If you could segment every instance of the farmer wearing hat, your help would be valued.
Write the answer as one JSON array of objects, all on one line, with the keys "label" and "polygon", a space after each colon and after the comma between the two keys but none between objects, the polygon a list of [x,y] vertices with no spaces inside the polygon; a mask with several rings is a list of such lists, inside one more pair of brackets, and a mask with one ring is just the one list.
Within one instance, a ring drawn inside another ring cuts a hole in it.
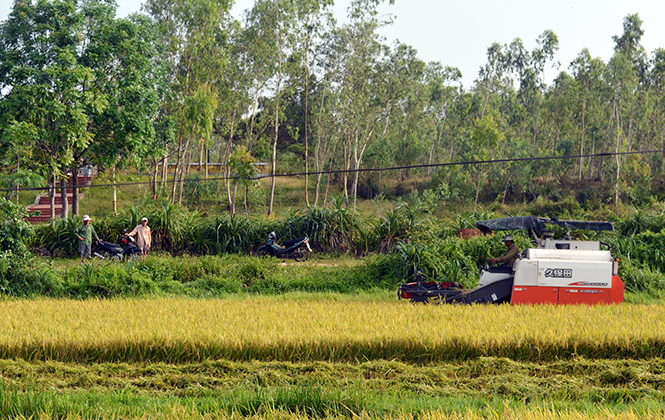
[{"label": "farmer wearing hat", "polygon": [[500,257],[496,258],[489,258],[488,261],[493,264],[504,263],[507,267],[512,268],[515,261],[518,257],[520,251],[514,243],[513,237],[510,234],[504,237],[503,241],[506,247],[507,247],[507,251]]},{"label": "farmer wearing hat", "polygon": [[151,244],[151,229],[147,226],[148,220],[145,216],[141,220],[141,224],[136,226],[127,236],[136,236],[136,244],[139,249],[142,253],[144,259],[147,253],[150,248]]},{"label": "farmer wearing hat", "polygon": [[92,242],[93,236],[97,242],[99,238],[94,228],[90,223],[91,219],[89,215],[84,215],[83,222],[74,232],[79,241],[79,254],[81,258],[81,262],[83,263],[87,257],[91,257],[92,247]]}]

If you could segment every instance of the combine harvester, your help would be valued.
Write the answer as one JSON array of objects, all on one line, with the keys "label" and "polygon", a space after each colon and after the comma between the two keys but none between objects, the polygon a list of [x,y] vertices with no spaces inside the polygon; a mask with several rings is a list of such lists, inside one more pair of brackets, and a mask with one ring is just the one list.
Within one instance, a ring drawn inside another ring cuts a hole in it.
[{"label": "combine harvester", "polygon": [[477,222],[477,227],[484,232],[523,229],[530,231],[536,247],[525,249],[512,268],[487,266],[482,270],[477,287],[473,289],[462,289],[457,283],[424,281],[419,275],[416,282],[400,285],[399,298],[409,298],[412,302],[464,304],[483,303],[541,304],[614,304],[624,302],[624,284],[617,274],[618,264],[611,253],[609,245],[598,241],[578,241],[570,239],[555,240],[551,231],[545,230],[545,224],[556,225],[566,228],[599,231],[610,231],[614,229],[610,222],[593,222],[547,219],[530,216],[521,216],[481,221]]}]

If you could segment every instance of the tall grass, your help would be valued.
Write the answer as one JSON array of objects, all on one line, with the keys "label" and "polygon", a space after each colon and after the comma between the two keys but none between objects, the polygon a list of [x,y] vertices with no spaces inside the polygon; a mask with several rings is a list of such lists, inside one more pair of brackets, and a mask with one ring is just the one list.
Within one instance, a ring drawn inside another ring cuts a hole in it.
[{"label": "tall grass", "polygon": [[[275,231],[280,241],[307,235],[316,253],[347,254],[359,256],[379,254],[388,256],[378,262],[377,268],[394,283],[411,279],[416,272],[423,271],[429,278],[460,282],[467,287],[473,287],[476,283],[479,271],[488,257],[499,255],[505,250],[496,236],[479,237],[463,240],[457,238],[458,228],[473,226],[473,221],[497,216],[490,212],[458,214],[446,220],[433,218],[428,207],[417,200],[386,210],[381,215],[364,217],[346,206],[340,197],[326,207],[314,207],[290,211],[281,219],[252,219],[245,216],[224,214],[205,216],[165,202],[155,203],[141,211],[135,207],[130,207],[121,215],[92,221],[101,237],[116,242],[123,229],[131,229],[141,215],[147,215],[153,230],[154,251],[164,250],[175,256],[186,254],[203,255],[250,254],[265,241],[270,231]],[[636,211],[617,224],[618,232],[597,234],[581,231],[572,233],[579,239],[601,240],[610,244],[615,257],[620,258],[619,275],[624,278],[628,291],[649,293],[655,296],[665,290],[665,234],[659,230],[662,213]],[[78,245],[72,233],[81,221],[77,218],[55,221],[38,227],[32,247],[44,255],[74,257]],[[532,246],[530,238],[523,232],[514,232],[519,249]],[[564,229],[554,227],[558,238],[566,233]]]},{"label": "tall grass", "polygon": [[[662,419],[663,411],[656,408],[646,409],[634,409],[630,407],[606,408],[587,407],[583,408],[557,408],[507,401],[499,399],[486,403],[484,407],[462,407],[455,411],[434,407],[429,410],[420,410],[414,413],[399,408],[382,410],[378,412],[363,410],[352,411],[358,408],[353,401],[340,401],[336,398],[326,399],[328,395],[320,396],[313,390],[302,389],[269,393],[257,393],[253,399],[248,399],[234,411],[236,401],[212,397],[196,399],[190,398],[157,397],[151,399],[127,391],[109,395],[101,395],[94,393],[80,393],[70,396],[57,394],[53,392],[39,393],[12,394],[0,400],[0,412],[7,418],[22,420],[52,419],[75,420],[92,418],[104,420],[128,419],[229,420],[243,419],[264,420],[306,420],[321,418],[340,420],[347,419],[359,420],[363,419],[410,420],[415,418],[426,420],[516,420],[520,419],[547,420],[653,420]],[[451,402],[451,399],[436,398],[433,402]],[[297,405],[293,408],[294,403],[309,403],[309,405]]]},{"label": "tall grass", "polygon": [[385,359],[423,363],[459,360],[487,356],[538,361],[578,357],[597,358],[650,358],[665,357],[665,339],[662,334],[665,323],[665,307],[633,305],[587,307],[519,306],[437,306],[420,307],[400,302],[369,302],[285,300],[263,298],[213,300],[103,300],[69,301],[44,299],[7,301],[0,303],[0,358],[86,362],[117,361],[148,361],[183,362],[222,358],[230,360],[348,361]]}]

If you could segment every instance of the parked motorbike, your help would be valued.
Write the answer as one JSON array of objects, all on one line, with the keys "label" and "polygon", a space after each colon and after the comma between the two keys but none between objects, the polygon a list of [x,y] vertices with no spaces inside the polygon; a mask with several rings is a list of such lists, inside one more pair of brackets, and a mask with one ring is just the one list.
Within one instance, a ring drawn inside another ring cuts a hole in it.
[{"label": "parked motorbike", "polygon": [[299,262],[306,261],[309,257],[312,251],[309,245],[309,241],[308,237],[291,240],[283,242],[283,246],[278,245],[275,232],[270,232],[268,242],[257,249],[257,255],[262,256],[270,255],[279,258],[292,258]]},{"label": "parked motorbike", "polygon": [[121,245],[99,240],[93,254],[95,258],[114,261],[130,260],[137,261],[142,253],[135,244],[134,238],[125,234],[121,239]]}]

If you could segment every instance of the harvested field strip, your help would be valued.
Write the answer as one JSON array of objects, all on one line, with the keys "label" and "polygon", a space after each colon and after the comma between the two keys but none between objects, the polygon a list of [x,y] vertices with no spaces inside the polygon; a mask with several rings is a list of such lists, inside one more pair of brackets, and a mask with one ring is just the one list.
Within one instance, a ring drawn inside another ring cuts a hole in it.
[{"label": "harvested field strip", "polygon": [[100,364],[84,365],[53,362],[0,361],[0,417],[44,413],[101,418],[171,418],[168,413],[180,413],[185,418],[232,418],[234,413],[243,415],[274,414],[263,418],[300,418],[293,413],[307,414],[311,417],[340,417],[384,418],[393,414],[393,418],[508,418],[662,418],[665,414],[665,361],[614,361],[581,359],[543,364],[521,363],[503,359],[487,358],[451,364],[414,365],[391,361],[374,361],[357,364],[317,362],[309,363],[212,361],[184,365],[154,364]]},{"label": "harvested field strip", "polygon": [[582,357],[590,359],[610,359],[631,358],[642,359],[665,358],[665,305],[576,306],[416,306],[403,302],[358,302],[327,300],[307,301],[289,301],[276,298],[257,297],[242,299],[195,300],[150,299],[146,300],[89,300],[81,301],[44,299],[5,301],[0,303],[0,358],[90,363],[97,362],[155,362],[182,363],[216,359],[236,361],[271,360],[300,362],[323,361],[398,360],[411,363],[424,363],[473,359],[481,357],[504,357],[519,361],[544,361]]},{"label": "harvested field strip", "polygon": [[323,389],[362,389],[370,393],[410,394],[433,397],[484,398],[501,397],[522,400],[527,399],[571,401],[612,402],[636,401],[643,398],[665,401],[665,360],[594,360],[582,359],[544,363],[516,362],[508,359],[482,358],[464,362],[416,365],[394,361],[373,361],[355,364],[322,362],[301,363],[279,362],[244,362],[212,361],[178,365],[159,363],[152,364],[108,363],[84,365],[51,361],[39,362],[0,360],[0,376],[5,387],[15,390],[55,389],[62,391],[89,389],[113,391],[131,388],[138,392],[162,392],[177,396],[188,396],[244,389],[248,390],[308,387]]}]

